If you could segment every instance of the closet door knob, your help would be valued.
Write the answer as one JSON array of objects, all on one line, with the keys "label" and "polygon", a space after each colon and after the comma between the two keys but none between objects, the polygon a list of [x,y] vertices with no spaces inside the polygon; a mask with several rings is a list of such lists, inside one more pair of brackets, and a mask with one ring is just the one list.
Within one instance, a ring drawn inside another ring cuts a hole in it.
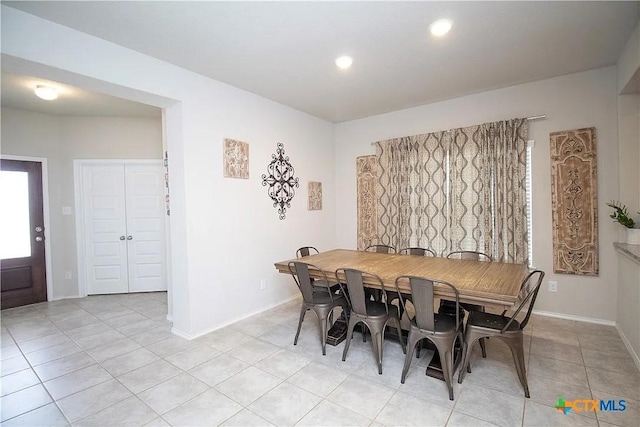
[{"label": "closet door knob", "polygon": [[127,240],[132,240],[133,238],[130,234],[127,238]]},{"label": "closet door knob", "polygon": [[121,235],[119,239],[121,240],[125,240],[125,236],[123,235],[122,237]]}]

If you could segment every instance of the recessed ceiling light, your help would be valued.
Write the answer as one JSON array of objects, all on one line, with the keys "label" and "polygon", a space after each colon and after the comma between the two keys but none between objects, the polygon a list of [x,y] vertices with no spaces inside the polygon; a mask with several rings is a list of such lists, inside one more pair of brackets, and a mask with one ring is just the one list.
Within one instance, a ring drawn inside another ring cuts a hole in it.
[{"label": "recessed ceiling light", "polygon": [[40,98],[44,100],[54,100],[59,97],[58,96],[58,92],[56,88],[48,86],[42,85],[37,85],[34,91],[36,95]]},{"label": "recessed ceiling light", "polygon": [[443,36],[449,32],[452,26],[452,21],[447,19],[441,19],[434,22],[430,25],[430,30],[431,34],[437,37]]},{"label": "recessed ceiling light", "polygon": [[353,62],[353,58],[349,56],[339,56],[335,61],[336,64],[338,68],[345,70],[351,67],[351,66]]}]

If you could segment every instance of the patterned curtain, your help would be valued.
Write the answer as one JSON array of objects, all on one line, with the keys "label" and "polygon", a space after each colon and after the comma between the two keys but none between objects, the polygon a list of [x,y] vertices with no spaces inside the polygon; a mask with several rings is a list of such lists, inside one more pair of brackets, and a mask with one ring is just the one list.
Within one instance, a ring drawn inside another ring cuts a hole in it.
[{"label": "patterned curtain", "polygon": [[527,209],[526,194],[526,151],[528,135],[528,123],[526,119],[513,119],[452,130],[452,141],[450,153],[451,174],[450,178],[452,207],[452,247],[461,250],[478,250],[491,255],[494,260],[507,262],[528,263]]},{"label": "patterned curtain", "polygon": [[377,157],[379,165],[378,184],[376,188],[379,243],[387,244],[399,249],[407,247],[428,247],[442,254],[449,246],[449,224],[448,219],[450,215],[446,189],[447,181],[447,156],[449,137],[447,131],[393,139],[377,143]]},{"label": "patterned curtain", "polygon": [[377,143],[378,183],[376,187],[378,234],[379,242],[401,248],[415,246],[430,248],[441,257],[454,250],[477,250],[490,254],[495,261],[528,263],[526,185],[526,148],[528,136],[528,124],[526,119],[514,119],[440,132],[393,139]]}]

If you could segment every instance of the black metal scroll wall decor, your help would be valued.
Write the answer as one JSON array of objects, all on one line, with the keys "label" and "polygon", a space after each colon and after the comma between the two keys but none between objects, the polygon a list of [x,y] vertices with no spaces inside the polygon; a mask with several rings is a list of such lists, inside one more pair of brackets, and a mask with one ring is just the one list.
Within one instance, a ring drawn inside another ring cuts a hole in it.
[{"label": "black metal scroll wall decor", "polygon": [[262,186],[268,186],[268,195],[273,201],[273,207],[277,208],[280,220],[285,220],[286,208],[290,208],[290,203],[295,195],[295,188],[299,188],[299,178],[294,177],[294,169],[289,160],[289,156],[285,156],[284,144],[277,142],[277,149],[275,154],[272,154],[272,159],[267,168],[268,174],[262,174]]}]

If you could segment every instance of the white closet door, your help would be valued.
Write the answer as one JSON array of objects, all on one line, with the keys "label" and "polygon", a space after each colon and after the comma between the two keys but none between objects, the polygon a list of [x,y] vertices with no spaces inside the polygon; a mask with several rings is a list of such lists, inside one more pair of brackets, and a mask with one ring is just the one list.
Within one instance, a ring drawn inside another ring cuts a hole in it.
[{"label": "white closet door", "polygon": [[129,292],[162,291],[167,289],[166,278],[165,229],[164,170],[161,164],[142,164],[140,165],[125,165],[127,246],[128,250]]},{"label": "white closet door", "polygon": [[126,226],[125,219],[126,215],[125,200],[124,165],[92,165],[83,167],[82,176],[83,202],[85,269],[85,275],[88,294],[128,293],[128,286]]}]

